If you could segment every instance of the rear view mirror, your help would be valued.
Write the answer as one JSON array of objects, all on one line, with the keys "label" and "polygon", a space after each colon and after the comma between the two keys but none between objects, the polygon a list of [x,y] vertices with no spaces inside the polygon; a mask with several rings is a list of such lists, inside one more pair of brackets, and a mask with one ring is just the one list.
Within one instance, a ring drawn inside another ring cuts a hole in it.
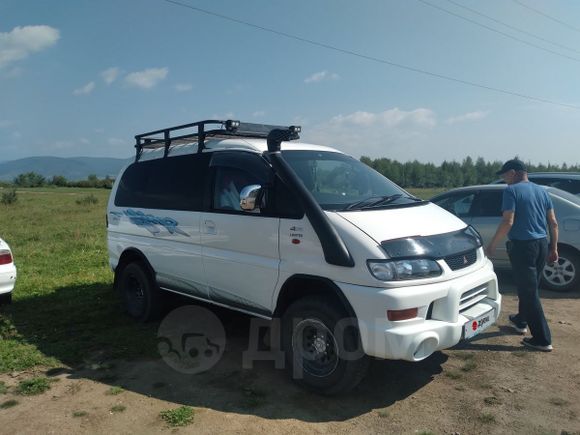
[{"label": "rear view mirror", "polygon": [[246,186],[241,190],[240,195],[240,208],[245,211],[254,211],[257,207],[257,203],[261,197],[262,189],[261,185],[254,184]]}]

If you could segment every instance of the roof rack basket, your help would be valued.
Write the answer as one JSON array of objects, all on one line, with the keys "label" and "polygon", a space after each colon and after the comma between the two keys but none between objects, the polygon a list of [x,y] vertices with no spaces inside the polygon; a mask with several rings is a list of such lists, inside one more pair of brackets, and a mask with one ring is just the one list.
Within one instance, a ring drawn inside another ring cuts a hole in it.
[{"label": "roof rack basket", "polygon": [[[198,153],[204,149],[205,141],[206,137],[232,138],[232,137],[255,138],[260,138],[267,139],[269,134],[273,130],[283,130],[288,131],[288,140],[298,139],[301,128],[298,126],[285,127],[261,124],[245,123],[235,120],[205,120],[203,121],[181,125],[141,134],[135,136],[136,162],[139,160],[144,150],[164,149],[164,157],[168,156],[171,145],[183,144],[194,142],[198,142]],[[188,133],[184,130],[194,129],[194,131]],[[209,129],[205,127],[213,126]]]}]

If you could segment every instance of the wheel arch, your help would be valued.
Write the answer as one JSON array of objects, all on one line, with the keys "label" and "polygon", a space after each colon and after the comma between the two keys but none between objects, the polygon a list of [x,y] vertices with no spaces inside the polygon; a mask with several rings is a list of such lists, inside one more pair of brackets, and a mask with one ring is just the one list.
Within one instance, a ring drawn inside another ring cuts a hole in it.
[{"label": "wheel arch", "polygon": [[579,256],[580,256],[580,250],[572,245],[560,242],[558,244],[558,249],[559,251],[563,249],[566,250],[568,250],[574,253]]},{"label": "wheel arch", "polygon": [[340,288],[330,279],[313,275],[295,274],[288,278],[283,285],[279,293],[273,315],[275,317],[280,317],[292,303],[306,296],[323,294],[333,298],[342,306],[349,317],[356,318],[356,314],[352,306]]},{"label": "wheel arch", "polygon": [[144,265],[151,278],[155,280],[156,275],[154,270],[144,253],[138,249],[133,247],[131,248],[127,248],[121,255],[115,269],[114,284],[114,288],[117,288],[118,282],[119,277],[121,272],[125,266],[133,262],[138,262]]}]

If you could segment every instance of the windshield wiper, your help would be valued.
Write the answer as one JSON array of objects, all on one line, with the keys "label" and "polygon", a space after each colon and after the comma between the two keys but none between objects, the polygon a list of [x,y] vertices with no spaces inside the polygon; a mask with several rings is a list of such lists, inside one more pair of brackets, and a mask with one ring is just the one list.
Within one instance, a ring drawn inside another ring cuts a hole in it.
[{"label": "windshield wiper", "polygon": [[[419,198],[407,195],[399,194],[392,194],[394,195],[375,196],[367,198],[349,205],[344,210],[360,209],[360,210],[373,208],[377,207],[381,207],[391,203],[400,198],[405,198],[417,202],[426,202]],[[374,199],[374,201],[370,201]]]},{"label": "windshield wiper", "polygon": [[[389,195],[385,196],[384,195],[382,196],[372,196],[360,201],[355,202],[344,208],[344,210],[352,210],[357,208],[367,203],[377,197],[379,202],[389,198],[393,195]],[[373,204],[377,202],[376,200],[371,203],[372,204]]]}]

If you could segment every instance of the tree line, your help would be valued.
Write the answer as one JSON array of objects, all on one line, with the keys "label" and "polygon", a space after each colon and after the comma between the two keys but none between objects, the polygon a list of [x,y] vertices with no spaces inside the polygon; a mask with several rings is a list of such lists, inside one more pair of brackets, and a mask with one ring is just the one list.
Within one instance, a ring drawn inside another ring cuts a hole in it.
[{"label": "tree line", "polygon": [[[448,188],[481,184],[487,184],[499,178],[496,174],[504,162],[498,161],[487,161],[479,156],[475,161],[470,157],[466,157],[462,162],[452,161],[445,161],[439,165],[431,163],[422,163],[416,160],[403,163],[386,158],[372,159],[363,155],[359,160],[374,169],[402,187],[407,188],[430,188],[443,187]],[[580,164],[570,165],[565,163],[558,165],[548,163],[535,165],[526,162],[529,172],[580,172]]]},{"label": "tree line", "polygon": [[4,182],[0,184],[6,187],[43,187],[47,186],[70,187],[93,188],[100,188],[111,189],[115,180],[107,176],[102,179],[99,178],[94,174],[89,175],[86,180],[78,180],[72,181],[61,175],[55,175],[50,178],[47,178],[35,172],[28,172],[20,174],[14,178],[12,182]]},{"label": "tree line", "polygon": [[[422,163],[417,160],[409,161],[404,163],[386,158],[372,159],[364,155],[359,160],[374,169],[402,187],[407,188],[448,188],[480,184],[487,184],[499,178],[496,174],[504,162],[498,161],[487,161],[481,157],[474,160],[470,157],[466,157],[462,162],[452,161],[445,161],[439,165],[431,163]],[[111,189],[115,179],[108,176],[102,179],[93,174],[88,176],[86,180],[71,181],[60,175],[47,178],[35,172],[29,172],[17,175],[12,182],[0,182],[0,186],[11,187],[41,187],[45,186],[102,188]],[[529,172],[580,172],[580,164],[571,165],[542,164],[535,165],[527,163]]]}]

